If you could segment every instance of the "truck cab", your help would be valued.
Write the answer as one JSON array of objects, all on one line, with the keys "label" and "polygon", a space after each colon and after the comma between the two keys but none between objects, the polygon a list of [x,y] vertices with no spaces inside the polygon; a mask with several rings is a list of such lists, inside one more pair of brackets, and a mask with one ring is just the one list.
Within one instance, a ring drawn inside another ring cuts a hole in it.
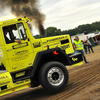
[{"label": "truck cab", "polygon": [[[0,96],[29,87],[36,87],[40,85],[49,90],[55,92],[57,92],[64,88],[68,82],[69,77],[68,72],[68,71],[65,66],[70,65],[74,66],[75,65],[81,65],[83,62],[82,55],[79,53],[74,54],[74,51],[70,35],[63,35],[52,37],[37,39],[35,39],[32,35],[28,26],[27,22],[31,20],[26,17],[24,18],[18,18],[4,21],[0,22]],[[21,41],[21,43],[16,42],[18,41]]]}]

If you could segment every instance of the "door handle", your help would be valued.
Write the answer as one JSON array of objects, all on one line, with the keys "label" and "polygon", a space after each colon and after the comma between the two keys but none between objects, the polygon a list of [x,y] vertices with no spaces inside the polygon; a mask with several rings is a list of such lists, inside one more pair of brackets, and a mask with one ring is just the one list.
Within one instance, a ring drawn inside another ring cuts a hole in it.
[{"label": "door handle", "polygon": [[29,41],[30,41],[29,37],[28,40]]}]

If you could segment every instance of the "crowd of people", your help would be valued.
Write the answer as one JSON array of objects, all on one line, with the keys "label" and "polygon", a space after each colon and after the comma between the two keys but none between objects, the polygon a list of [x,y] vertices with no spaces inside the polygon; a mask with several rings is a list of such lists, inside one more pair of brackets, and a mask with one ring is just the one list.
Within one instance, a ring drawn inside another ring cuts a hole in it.
[{"label": "crowd of people", "polygon": [[[88,36],[86,41],[85,39],[83,43],[85,52],[87,55],[88,51],[90,54],[92,50],[92,53],[94,53],[93,49],[88,39]],[[91,50],[91,51],[90,52],[90,50]]]}]

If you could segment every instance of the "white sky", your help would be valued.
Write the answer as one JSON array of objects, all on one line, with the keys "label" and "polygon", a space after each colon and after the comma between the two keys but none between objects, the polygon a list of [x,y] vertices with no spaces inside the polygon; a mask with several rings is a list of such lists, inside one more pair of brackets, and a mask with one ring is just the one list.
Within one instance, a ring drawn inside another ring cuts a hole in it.
[{"label": "white sky", "polygon": [[[90,23],[97,21],[99,21],[100,19],[100,0],[41,0],[40,3],[41,7],[40,8],[42,12],[46,15],[46,19],[44,25],[45,29],[46,28],[51,26],[56,27],[62,30],[65,30],[72,29],[78,26],[79,25]],[[15,18],[16,17],[9,12],[7,13],[0,14],[0,21],[7,19]],[[39,33],[34,29],[34,32],[33,30],[34,35]]]}]

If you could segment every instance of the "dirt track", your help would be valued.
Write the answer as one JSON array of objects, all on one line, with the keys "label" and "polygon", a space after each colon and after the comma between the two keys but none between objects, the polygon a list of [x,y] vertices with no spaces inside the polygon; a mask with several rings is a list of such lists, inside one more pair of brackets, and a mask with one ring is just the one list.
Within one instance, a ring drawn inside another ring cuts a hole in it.
[{"label": "dirt track", "polygon": [[95,53],[88,54],[86,55],[87,59],[90,63],[86,64],[81,65],[83,66],[79,66],[72,68],[73,67],[68,67],[69,73],[69,82],[65,89],[59,93],[57,94],[52,94],[41,87],[42,86],[32,89],[33,88],[23,90],[7,95],[0,97],[0,100],[67,100],[65,99],[70,100],[100,100],[100,50],[97,49],[100,49],[100,46],[97,47],[93,49],[95,49]]}]

